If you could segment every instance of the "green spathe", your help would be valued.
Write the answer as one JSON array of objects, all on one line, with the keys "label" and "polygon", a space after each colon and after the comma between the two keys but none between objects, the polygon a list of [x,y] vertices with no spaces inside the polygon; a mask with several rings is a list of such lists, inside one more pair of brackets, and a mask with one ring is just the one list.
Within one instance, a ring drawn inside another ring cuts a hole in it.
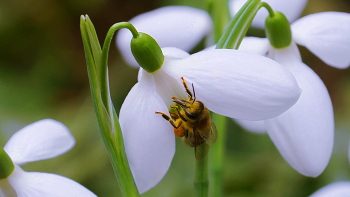
[{"label": "green spathe", "polygon": [[156,41],[149,35],[148,34],[139,32],[139,34],[137,37],[133,37],[131,41],[131,50],[134,57],[140,66],[149,73],[152,73],[157,70],[161,67],[164,61],[164,56],[160,47]]},{"label": "green spathe", "polygon": [[266,34],[272,46],[277,49],[281,49],[287,47],[291,44],[292,40],[292,35],[289,22],[285,15],[279,12],[274,12],[273,16],[270,14],[266,19],[265,24],[265,28]]},{"label": "green spathe", "polygon": [[2,149],[4,148],[0,148],[0,179],[4,179],[11,175],[14,169],[14,165],[11,159],[7,153]]}]

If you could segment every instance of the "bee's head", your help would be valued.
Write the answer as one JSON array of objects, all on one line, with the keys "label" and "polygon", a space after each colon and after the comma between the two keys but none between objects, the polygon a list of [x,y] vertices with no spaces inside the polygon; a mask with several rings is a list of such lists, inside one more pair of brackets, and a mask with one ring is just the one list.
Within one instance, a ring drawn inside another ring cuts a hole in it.
[{"label": "bee's head", "polygon": [[181,100],[175,97],[173,97],[173,102],[179,104],[184,111],[187,117],[193,120],[197,119],[199,115],[203,112],[204,108],[204,104],[203,103],[199,101],[185,100]]},{"label": "bee's head", "polygon": [[204,109],[204,105],[203,103],[199,101],[195,101],[194,103],[189,104],[185,107],[183,107],[184,112],[186,113],[187,117],[194,120],[195,118],[196,120],[201,113],[202,115],[202,113]]}]

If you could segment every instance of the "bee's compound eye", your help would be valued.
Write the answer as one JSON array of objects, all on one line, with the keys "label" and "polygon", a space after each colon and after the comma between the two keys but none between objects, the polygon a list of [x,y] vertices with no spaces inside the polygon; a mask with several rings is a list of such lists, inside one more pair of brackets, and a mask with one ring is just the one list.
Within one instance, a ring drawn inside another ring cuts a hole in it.
[{"label": "bee's compound eye", "polygon": [[198,115],[199,114],[194,114],[187,111],[185,111],[188,118],[193,119],[191,120],[197,119]]}]

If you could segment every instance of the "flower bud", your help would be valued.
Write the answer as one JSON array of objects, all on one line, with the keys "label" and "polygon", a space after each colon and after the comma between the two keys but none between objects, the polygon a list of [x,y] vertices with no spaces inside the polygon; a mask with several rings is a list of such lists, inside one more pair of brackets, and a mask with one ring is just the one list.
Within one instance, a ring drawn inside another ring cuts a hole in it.
[{"label": "flower bud", "polygon": [[0,180],[3,179],[7,178],[12,173],[14,169],[14,165],[11,159],[7,153],[2,149],[4,148],[0,148]]},{"label": "flower bud", "polygon": [[285,15],[279,12],[274,12],[273,16],[269,15],[266,19],[265,24],[265,28],[266,34],[272,46],[277,49],[281,49],[287,47],[291,44],[292,40],[292,36],[289,22]]},{"label": "flower bud", "polygon": [[148,34],[139,32],[139,34],[137,37],[133,37],[131,41],[131,50],[134,57],[140,66],[149,73],[152,73],[157,70],[161,67],[164,61],[164,56],[160,47],[156,41],[149,35]]}]

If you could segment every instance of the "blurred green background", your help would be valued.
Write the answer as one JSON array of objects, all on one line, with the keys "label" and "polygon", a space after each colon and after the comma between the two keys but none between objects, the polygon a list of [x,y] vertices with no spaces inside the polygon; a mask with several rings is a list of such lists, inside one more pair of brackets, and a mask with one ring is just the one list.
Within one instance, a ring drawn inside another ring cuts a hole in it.
[{"label": "blurred green background", "polygon": [[[116,22],[127,21],[138,14],[168,5],[189,5],[203,8],[203,1],[167,0],[163,1],[151,0],[88,0],[84,1],[62,0],[1,0],[0,5],[0,130],[0,142],[2,147],[13,133],[25,125],[44,118],[52,118],[62,122],[68,126],[76,139],[76,146],[66,154],[53,159],[27,164],[23,168],[28,171],[38,171],[56,173],[76,180],[101,197],[120,196],[120,192],[99,132],[90,95],[85,61],[79,27],[80,14],[88,14],[95,25],[100,41],[103,40],[110,26]],[[267,135],[254,134],[242,130],[232,121],[228,122],[227,151],[224,172],[224,188],[225,196],[246,196],[250,197],[275,196],[307,196],[326,184],[338,180],[350,180],[350,173],[347,153],[350,137],[350,71],[336,69],[326,65],[306,49],[301,47],[303,59],[324,81],[330,93],[334,106],[336,122],[336,142],[331,162],[323,174],[317,178],[306,178],[292,169],[280,155]],[[193,196],[194,156],[179,139],[176,154],[169,171],[159,185],[142,196]],[[110,53],[110,76],[113,101],[118,112],[127,93],[136,82],[137,70],[126,65],[122,60],[117,48],[112,46]],[[350,2],[346,0],[310,0],[302,15],[324,11],[337,11],[350,12]]]}]

